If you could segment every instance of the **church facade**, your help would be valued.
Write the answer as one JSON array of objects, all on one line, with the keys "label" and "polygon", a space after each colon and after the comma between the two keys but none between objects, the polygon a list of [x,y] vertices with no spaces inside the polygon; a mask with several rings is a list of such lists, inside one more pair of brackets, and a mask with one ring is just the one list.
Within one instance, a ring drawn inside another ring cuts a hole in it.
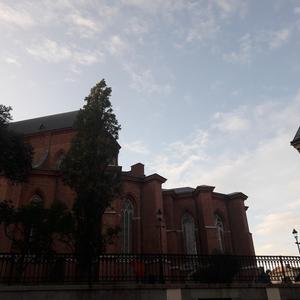
[{"label": "church facade", "polygon": [[[194,188],[189,187],[165,189],[162,186],[166,179],[158,174],[145,175],[143,164],[137,163],[131,167],[131,171],[122,171],[122,178],[123,190],[122,197],[114,200],[110,208],[105,211],[103,222],[104,227],[120,226],[121,230],[119,235],[112,244],[107,246],[107,253],[170,253],[193,254],[205,254],[224,253],[236,255],[255,255],[251,233],[249,231],[246,213],[247,207],[244,202],[248,197],[242,193],[223,194],[214,191],[214,186],[200,185]],[[77,112],[70,112],[11,123],[9,128],[25,135],[25,140],[32,145],[34,150],[33,169],[27,183],[13,184],[0,175],[0,199],[11,200],[17,208],[32,201],[42,201],[47,208],[56,199],[65,202],[71,209],[75,196],[74,192],[68,187],[63,184],[59,166],[70,146],[70,142],[75,134],[73,127]],[[11,252],[11,245],[1,228],[0,233],[0,252]],[[117,156],[112,164],[119,165]]]}]

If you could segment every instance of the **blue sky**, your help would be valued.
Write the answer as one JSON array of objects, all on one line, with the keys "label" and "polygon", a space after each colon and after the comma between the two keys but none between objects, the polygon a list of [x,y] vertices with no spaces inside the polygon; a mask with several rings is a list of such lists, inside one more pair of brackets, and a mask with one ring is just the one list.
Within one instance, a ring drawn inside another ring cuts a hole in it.
[{"label": "blue sky", "polygon": [[300,156],[289,144],[300,124],[300,2],[289,0],[256,1],[228,0],[131,0],[109,1],[70,0],[52,1],[11,1],[0,0],[0,93],[1,103],[12,106],[14,119],[18,120],[79,109],[83,104],[83,100],[97,80],[104,78],[113,91],[111,100],[122,127],[120,138],[121,149],[120,162],[125,170],[138,161],[145,163],[147,174],[156,172],[167,178],[166,188],[206,184],[216,186],[216,191],[226,193],[241,191],[248,195],[248,219],[258,254],[282,254],[297,255],[291,232],[294,227],[300,231],[300,218],[298,213],[300,206]]}]

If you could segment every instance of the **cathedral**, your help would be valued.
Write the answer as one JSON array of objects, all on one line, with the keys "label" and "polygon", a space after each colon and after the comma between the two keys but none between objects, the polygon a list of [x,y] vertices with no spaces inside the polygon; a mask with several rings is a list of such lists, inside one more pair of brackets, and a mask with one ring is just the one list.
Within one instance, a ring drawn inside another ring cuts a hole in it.
[{"label": "cathedral", "polygon": [[[143,163],[137,163],[132,166],[130,171],[122,171],[122,182],[123,188],[122,197],[114,200],[111,206],[105,212],[103,220],[103,226],[112,227],[119,226],[121,230],[115,242],[107,246],[107,253],[150,253],[209,254],[220,253],[238,255],[255,255],[252,237],[249,231],[246,213],[248,207],[243,202],[248,198],[245,194],[238,192],[227,194],[215,192],[215,186],[200,185],[196,187],[183,187],[168,189],[164,189],[163,185],[167,179],[156,173],[146,176]],[[26,142],[30,143],[34,150],[34,156],[31,175],[26,183],[16,184],[7,181],[5,177],[0,175],[0,199],[11,200],[17,208],[33,201],[41,201],[47,208],[55,199],[63,201],[71,209],[75,196],[74,192],[62,182],[60,165],[70,147],[70,143],[75,133],[73,125],[77,115],[76,111],[10,123],[9,128],[24,135]],[[0,229],[0,252],[11,252],[11,243]],[[118,156],[111,164],[118,165]]]}]

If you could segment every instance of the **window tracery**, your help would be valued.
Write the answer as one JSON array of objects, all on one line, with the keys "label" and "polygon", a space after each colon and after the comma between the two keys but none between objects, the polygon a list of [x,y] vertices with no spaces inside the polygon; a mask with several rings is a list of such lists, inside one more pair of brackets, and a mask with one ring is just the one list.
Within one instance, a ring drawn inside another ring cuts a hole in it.
[{"label": "window tracery", "polygon": [[133,233],[132,232],[132,222],[133,218],[134,210],[132,203],[128,198],[124,202],[123,206],[122,215],[122,249],[123,253],[130,253],[132,250]]},{"label": "window tracery", "polygon": [[55,170],[60,170],[61,166],[62,163],[65,158],[65,154],[66,153],[62,152],[57,156],[57,158],[55,162]]},{"label": "window tracery", "polygon": [[215,224],[217,232],[217,237],[219,246],[219,250],[223,253],[225,249],[224,240],[224,227],[222,219],[219,215],[215,215]]},{"label": "window tracery", "polygon": [[190,214],[186,213],[182,216],[182,221],[181,219],[182,225],[183,236],[185,248],[187,254],[197,254],[197,249],[195,233],[195,225],[193,217]]}]

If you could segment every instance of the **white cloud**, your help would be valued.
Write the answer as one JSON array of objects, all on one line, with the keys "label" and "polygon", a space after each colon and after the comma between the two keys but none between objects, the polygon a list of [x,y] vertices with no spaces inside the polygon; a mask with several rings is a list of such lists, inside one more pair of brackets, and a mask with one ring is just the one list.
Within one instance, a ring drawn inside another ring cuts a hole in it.
[{"label": "white cloud", "polygon": [[186,140],[182,141],[176,141],[168,145],[166,149],[162,150],[162,154],[154,158],[151,163],[151,167],[150,167],[153,172],[157,172],[158,169],[162,175],[169,179],[169,185],[173,186],[177,186],[188,185],[190,179],[188,174],[194,167],[200,163],[208,160],[208,155],[204,151],[205,148],[209,140],[209,135],[207,131],[197,130],[196,132],[188,136]]},{"label": "white cloud", "polygon": [[[190,10],[189,13],[191,17],[191,23],[188,30],[187,29],[186,40],[187,42],[191,42],[197,40],[202,42],[208,39],[210,39],[214,37],[216,33],[220,31],[220,26],[217,21],[215,16],[211,8],[207,8],[209,9],[195,9],[195,11]],[[193,9],[193,7],[190,8]]]},{"label": "white cloud", "polygon": [[237,12],[242,16],[244,16],[247,10],[247,5],[246,1],[234,0],[215,0],[216,4],[221,10],[222,15],[224,16],[228,16],[233,14]]},{"label": "white cloud", "polygon": [[[265,215],[261,223],[257,225],[255,229],[255,233],[257,240],[262,242],[257,246],[256,253],[261,254],[276,255],[280,254],[289,255],[297,255],[296,246],[294,246],[294,239],[292,233],[293,228],[300,228],[300,219],[296,211],[292,210],[291,211],[287,211],[272,213]],[[262,241],[268,241],[266,246],[266,244]],[[267,246],[269,243],[269,247]]]},{"label": "white cloud", "polygon": [[104,55],[103,53],[99,51],[93,51],[95,52],[80,50],[78,51],[74,51],[73,54],[72,60],[76,63],[83,65],[90,65],[101,62],[104,60]]},{"label": "white cloud", "polygon": [[291,30],[286,28],[287,29],[282,29],[271,33],[270,44],[269,42],[270,49],[275,49],[280,47],[284,45],[289,39],[291,34]]},{"label": "white cloud", "polygon": [[122,148],[125,150],[139,154],[141,154],[145,155],[149,154],[149,151],[147,147],[144,143],[143,141],[142,141],[139,140],[128,143],[125,143]]},{"label": "white cloud", "polygon": [[300,7],[295,7],[294,10],[295,15],[296,14],[300,14]]},{"label": "white cloud", "polygon": [[245,114],[245,108],[244,108],[228,113],[219,112],[215,113],[214,117],[215,121],[214,125],[213,126],[221,131],[230,133],[235,132],[244,131],[250,128],[250,122],[247,118]]},{"label": "white cloud", "polygon": [[[123,0],[122,3],[125,7],[130,7],[139,10],[140,20],[148,19],[147,32],[148,32],[150,26],[152,29],[157,28],[157,22],[162,22],[161,26],[165,26],[172,29],[172,33],[180,40],[174,43],[174,46],[179,48],[184,46],[186,42],[198,42],[202,43],[215,38],[222,28],[222,23],[226,17],[227,22],[229,18],[237,15],[244,16],[247,10],[247,5],[238,0],[187,1],[179,0],[175,1],[171,0],[155,0],[151,1],[145,0]],[[145,32],[145,26],[137,28],[141,35]],[[185,26],[182,26],[182,17],[186,20]],[[152,16],[152,20],[148,18]],[[155,21],[153,21],[153,17],[155,17]]]},{"label": "white cloud", "polygon": [[198,130],[187,139],[189,140],[184,142],[182,141],[178,141],[171,143],[168,147],[168,151],[174,155],[175,156],[181,158],[185,158],[190,156],[194,156],[195,157],[198,151],[203,148],[207,144],[209,137],[209,136],[208,132],[200,130]]},{"label": "white cloud", "polygon": [[295,227],[295,225],[300,226],[300,220],[298,216],[297,217],[297,213],[289,211],[285,211],[285,212],[272,213],[265,216],[263,222],[259,224],[256,228],[256,234],[261,235],[266,235],[271,234],[271,233],[280,231],[283,228],[287,228],[288,231],[291,228]]},{"label": "white cloud", "polygon": [[129,20],[128,25],[125,29],[125,32],[128,34],[132,34],[141,35],[147,33],[149,30],[146,20],[140,19],[136,17],[134,17]]},{"label": "white cloud", "polygon": [[63,46],[59,46],[56,42],[48,39],[47,39],[40,43],[27,48],[27,52],[31,55],[41,60],[45,60],[46,62],[53,63],[51,62],[56,63],[61,62],[67,60],[71,58],[72,54],[71,50],[68,48]]},{"label": "white cloud", "polygon": [[71,20],[74,24],[79,26],[80,27],[84,27],[93,31],[97,31],[99,29],[95,22],[93,20],[83,17],[80,15],[76,14],[72,14],[70,17]]},{"label": "white cloud", "polygon": [[35,23],[34,19],[33,18],[25,9],[19,8],[14,8],[3,3],[0,3],[0,22],[8,24],[17,26],[20,28],[27,28],[32,27]]},{"label": "white cloud", "polygon": [[235,97],[240,95],[241,94],[240,90],[236,89],[238,90],[233,90],[231,93],[232,96],[236,96]]},{"label": "white cloud", "polygon": [[248,64],[252,63],[254,56],[262,52],[266,52],[272,50],[278,49],[288,42],[292,34],[292,27],[288,27],[275,31],[259,31],[252,33],[248,33],[242,36],[238,41],[238,48],[237,50],[225,53],[222,56],[224,60],[231,63]]},{"label": "white cloud", "polygon": [[78,13],[74,13],[69,16],[69,20],[71,28],[75,33],[80,35],[82,37],[89,38],[94,37],[95,33],[101,31],[103,28],[102,23],[101,25],[99,21],[97,22],[90,18],[84,17]]},{"label": "white cloud", "polygon": [[294,209],[300,207],[300,199],[298,199],[298,200],[290,202],[288,205],[288,208]]},{"label": "white cloud", "polygon": [[158,94],[167,95],[171,93],[172,87],[171,85],[167,83],[163,84],[159,83],[153,74],[153,72],[149,69],[148,68],[128,63],[124,63],[123,66],[124,70],[127,72],[130,77],[131,83],[130,82],[130,87],[137,92],[149,95],[154,94]]},{"label": "white cloud", "polygon": [[[289,99],[284,102],[267,101],[255,107],[243,107],[228,113],[221,112],[217,115],[217,120],[226,120],[230,116],[238,116],[236,123],[228,125],[229,132],[236,130],[244,126],[246,133],[242,135],[224,135],[215,125],[216,119],[213,118],[206,131],[201,131],[182,140],[169,144],[166,148],[161,150],[159,155],[151,161],[151,171],[159,170],[161,175],[167,178],[166,187],[185,186],[195,186],[203,184],[216,186],[216,190],[225,193],[241,191],[249,196],[247,203],[250,207],[247,213],[250,225],[250,229],[253,233],[254,241],[257,254],[296,254],[296,249],[293,248],[291,232],[292,228],[300,228],[300,219],[297,213],[300,203],[299,197],[300,193],[299,177],[300,159],[299,154],[289,144],[299,126],[300,94],[293,99]],[[248,118],[245,126],[244,117]],[[215,152],[215,148],[222,149]]]},{"label": "white cloud", "polygon": [[99,51],[92,52],[88,50],[82,50],[72,49],[71,47],[60,45],[55,41],[47,39],[45,39],[40,42],[27,48],[27,51],[30,55],[39,60],[45,61],[48,63],[59,63],[67,61],[79,64],[85,65],[89,65],[103,61],[104,54]]},{"label": "white cloud", "polygon": [[4,58],[4,61],[8,64],[14,65],[20,67],[21,65],[21,63],[15,58],[11,57],[8,57]]},{"label": "white cloud", "polygon": [[231,51],[233,52],[223,54],[223,59],[228,62],[232,63],[236,63],[247,64],[251,63],[253,54],[256,50],[252,37],[248,32],[247,34],[246,34],[240,38],[239,43],[239,49],[236,51]]},{"label": "white cloud", "polygon": [[117,35],[115,35],[111,37],[107,43],[107,47],[111,55],[116,56],[120,56],[127,52],[129,48],[127,43],[119,36]]}]

